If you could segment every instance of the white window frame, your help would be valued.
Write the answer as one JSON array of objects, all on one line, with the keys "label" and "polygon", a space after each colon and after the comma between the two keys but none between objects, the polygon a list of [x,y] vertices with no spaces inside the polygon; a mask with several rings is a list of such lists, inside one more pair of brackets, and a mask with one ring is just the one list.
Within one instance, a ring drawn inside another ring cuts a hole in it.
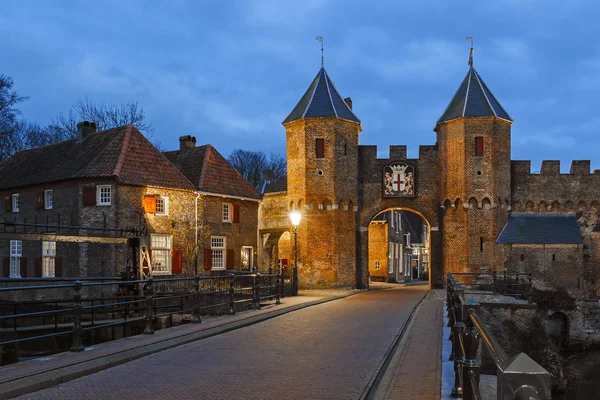
[{"label": "white window frame", "polygon": [[[151,234],[150,241],[150,248],[152,251],[152,268],[151,275],[168,275],[172,274],[172,249],[173,245],[172,240],[172,235],[166,234]],[[163,252],[166,254],[164,267],[159,261],[159,257],[156,256],[160,253],[156,252]],[[160,239],[166,241],[166,245],[160,245],[156,243],[154,239]]]},{"label": "white window frame", "polygon": [[393,210],[391,213],[391,219],[390,217],[391,223],[391,227],[394,228],[395,226],[394,222],[395,216],[395,214]]},{"label": "white window frame", "polygon": [[233,205],[230,203],[222,203],[222,222],[225,223],[231,223],[233,218]]},{"label": "white window frame", "polygon": [[45,190],[44,193],[44,208],[45,210],[49,210],[53,209],[53,190],[51,189],[49,190]]},{"label": "white window frame", "polygon": [[21,278],[20,271],[20,266],[22,254],[22,240],[10,240],[10,265],[9,278]]},{"label": "white window frame", "polygon": [[381,269],[381,263],[378,261],[377,260],[374,264],[374,269],[378,271]]},{"label": "white window frame", "polygon": [[[212,270],[226,270],[226,252],[227,238],[224,236],[211,236],[212,264]],[[222,239],[222,246],[216,246],[215,242]],[[222,261],[222,266],[215,266],[217,261]]]},{"label": "white window frame", "polygon": [[55,277],[56,271],[55,261],[56,255],[56,241],[42,241],[42,277]]},{"label": "white window frame", "polygon": [[[169,213],[169,198],[165,196],[159,196],[157,197],[156,198],[156,211],[155,215],[162,216],[167,216]],[[159,206],[159,201],[163,201],[163,211],[159,212],[158,208]]]},{"label": "white window frame", "polygon": [[19,212],[20,200],[19,195],[17,192],[16,194],[12,194],[11,199],[12,212]]},{"label": "white window frame", "polygon": [[[110,206],[112,202],[112,186],[110,185],[100,185],[96,186],[96,205],[99,206]],[[102,201],[102,189],[106,189],[108,188],[109,190],[109,194],[110,198],[109,198],[108,202],[104,201]]]},{"label": "white window frame", "polygon": [[393,269],[394,267],[393,263],[394,255],[394,248],[395,250],[394,242],[388,242],[388,273],[393,273]]},{"label": "white window frame", "polygon": [[242,269],[244,268],[243,264],[244,256],[244,251],[249,249],[250,250],[249,254],[250,254],[248,269],[248,270],[252,271],[254,266],[253,263],[254,261],[253,256],[254,258],[253,251],[253,246],[242,246],[241,251],[241,256],[240,260],[242,261]]}]

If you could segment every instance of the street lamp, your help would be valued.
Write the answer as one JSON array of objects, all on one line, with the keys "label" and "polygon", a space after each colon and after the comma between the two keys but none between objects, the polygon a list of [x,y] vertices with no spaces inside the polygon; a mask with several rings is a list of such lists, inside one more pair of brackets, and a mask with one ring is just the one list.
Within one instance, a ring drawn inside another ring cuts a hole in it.
[{"label": "street lamp", "polygon": [[291,221],[294,228],[294,265],[293,269],[294,295],[298,295],[298,281],[297,258],[297,228],[300,222],[301,218],[301,214],[297,211],[293,211],[290,215]]}]

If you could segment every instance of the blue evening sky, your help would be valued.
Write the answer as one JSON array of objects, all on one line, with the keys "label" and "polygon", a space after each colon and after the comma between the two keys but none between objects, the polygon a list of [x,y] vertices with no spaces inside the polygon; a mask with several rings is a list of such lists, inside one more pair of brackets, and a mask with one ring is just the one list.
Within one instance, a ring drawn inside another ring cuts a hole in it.
[{"label": "blue evening sky", "polygon": [[0,0],[0,72],[13,77],[17,91],[31,99],[20,106],[24,117],[44,125],[81,98],[110,103],[138,101],[155,127],[155,137],[167,149],[177,149],[179,135],[194,134],[200,144],[211,143],[226,157],[235,147],[285,154],[285,130],[280,124],[300,98],[320,68],[320,48],[315,36],[325,37],[325,67],[342,95],[353,99],[355,112],[362,121],[360,144],[377,144],[380,157],[387,156],[389,144],[408,144],[409,157],[417,157],[419,144],[435,144],[433,127],[466,74],[469,42],[464,37],[475,37],[475,67],[495,95],[515,121],[512,131],[512,159],[532,159],[532,172],[540,169],[541,159],[562,159],[561,169],[567,173],[572,159],[592,159],[592,168],[600,168],[598,152],[600,137],[600,30],[598,22],[600,2],[579,0],[498,0],[492,1],[358,0],[254,0],[184,1],[104,0],[100,1]]}]

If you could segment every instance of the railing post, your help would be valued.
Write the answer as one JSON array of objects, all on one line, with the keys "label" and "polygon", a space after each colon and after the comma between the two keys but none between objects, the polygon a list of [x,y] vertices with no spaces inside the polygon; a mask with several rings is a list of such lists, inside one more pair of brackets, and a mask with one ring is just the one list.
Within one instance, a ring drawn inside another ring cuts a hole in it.
[{"label": "railing post", "polygon": [[274,288],[275,289],[276,299],[276,305],[280,305],[281,304],[280,297],[280,289],[279,276],[277,273],[276,278],[276,284]]},{"label": "railing post", "polygon": [[194,278],[194,312],[196,316],[196,320],[192,321],[196,323],[200,323],[202,322],[200,314],[200,307],[199,286],[200,277],[197,273]]},{"label": "railing post", "polygon": [[463,400],[471,400],[475,399],[475,390],[478,390],[480,378],[480,365],[477,356],[479,345],[479,334],[470,317],[470,313],[477,310],[479,303],[472,299],[468,299],[464,305],[463,313],[465,327],[464,334],[465,355],[463,363]]},{"label": "railing post", "polygon": [[154,334],[154,330],[152,326],[153,318],[153,311],[152,307],[153,303],[153,277],[148,275],[146,282],[144,286],[144,290],[146,293],[146,311],[145,315],[146,325],[143,334]]},{"label": "railing post", "polygon": [[495,269],[493,272],[493,288],[492,292],[495,293],[497,293],[497,272]]},{"label": "railing post", "polygon": [[234,274],[230,274],[230,278],[229,283],[230,284],[229,291],[229,304],[230,306],[229,315],[235,315],[235,301],[234,296],[235,292],[234,285],[234,280],[235,278]]},{"label": "railing post", "polygon": [[260,303],[260,281],[259,283],[260,277],[260,273],[256,273],[254,276],[254,283],[253,287],[254,295],[255,309],[258,309],[257,310],[261,308]]},{"label": "railing post", "polygon": [[284,287],[285,285],[285,281],[284,268],[282,267],[280,271],[280,297],[283,298],[285,297]]},{"label": "railing post", "polygon": [[73,336],[72,345],[70,349],[71,352],[79,352],[84,351],[84,347],[82,343],[81,309],[82,310],[81,296],[82,282],[78,280],[73,283],[73,288],[75,292],[74,295],[73,313],[74,317],[73,322]]},{"label": "railing post", "polygon": [[463,337],[464,325],[463,319],[464,311],[462,300],[464,297],[464,290],[461,285],[457,285],[455,290],[456,312],[452,335],[453,339],[454,357],[454,362],[455,380],[451,395],[454,397],[462,397],[463,393],[463,378],[462,373],[464,357],[463,349],[461,345],[461,341]]}]

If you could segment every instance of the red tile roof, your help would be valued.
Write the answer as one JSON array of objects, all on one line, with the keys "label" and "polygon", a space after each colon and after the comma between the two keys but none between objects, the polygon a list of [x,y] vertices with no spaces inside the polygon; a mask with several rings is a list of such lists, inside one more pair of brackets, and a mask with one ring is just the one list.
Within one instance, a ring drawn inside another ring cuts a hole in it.
[{"label": "red tile roof", "polygon": [[171,164],[132,124],[90,134],[83,141],[74,139],[17,153],[0,164],[0,189],[48,183],[70,179],[111,177],[116,179],[119,183],[138,186],[150,186],[194,190],[195,188],[178,169]]},{"label": "red tile roof", "polygon": [[257,189],[244,178],[211,144],[188,149],[183,153],[178,150],[163,153],[199,190],[205,192],[239,197],[257,199],[261,199],[261,196]]}]

